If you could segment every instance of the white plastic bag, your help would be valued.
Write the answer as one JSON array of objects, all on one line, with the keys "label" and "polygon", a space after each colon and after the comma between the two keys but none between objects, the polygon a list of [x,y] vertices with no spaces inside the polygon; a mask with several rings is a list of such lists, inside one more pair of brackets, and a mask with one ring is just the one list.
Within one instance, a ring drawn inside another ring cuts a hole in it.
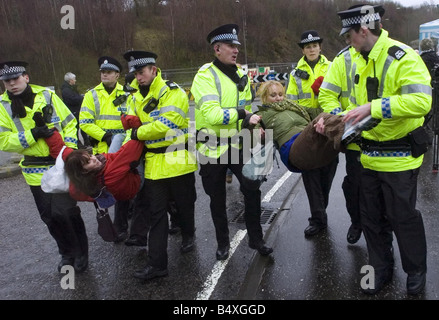
[{"label": "white plastic bag", "polygon": [[274,148],[273,141],[268,141],[266,144],[260,145],[253,149],[252,155],[250,159],[244,164],[242,171],[243,176],[251,181],[257,181],[261,183],[265,181],[268,174],[270,174],[273,168]]},{"label": "white plastic bag", "polygon": [[41,180],[41,187],[44,192],[49,193],[69,193],[69,179],[64,169],[64,162],[62,156],[63,151],[66,147],[64,146],[59,153],[56,159],[55,165],[45,172]]}]

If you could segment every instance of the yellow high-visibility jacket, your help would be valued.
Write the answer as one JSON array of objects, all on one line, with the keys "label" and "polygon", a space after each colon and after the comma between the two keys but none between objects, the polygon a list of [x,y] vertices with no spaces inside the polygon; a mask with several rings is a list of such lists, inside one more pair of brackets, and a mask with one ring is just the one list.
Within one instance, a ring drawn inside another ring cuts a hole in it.
[{"label": "yellow high-visibility jacket", "polygon": [[[336,58],[331,63],[320,89],[318,100],[321,107],[325,112],[336,115],[342,113],[348,108],[352,85],[351,74],[351,69],[353,61],[359,53],[351,46],[347,46],[337,54]],[[347,146],[347,149],[359,151],[360,149],[356,143],[352,143]]]},{"label": "yellow high-visibility jacket", "polygon": [[[195,128],[190,132],[189,102],[185,91],[176,84],[172,82],[167,82],[161,78],[161,71],[158,67],[157,74],[150,87],[149,93],[144,98],[141,94],[139,90],[133,95],[129,97],[127,102],[129,114],[136,115],[140,118],[142,125],[137,131],[137,136],[139,140],[144,141],[147,148],[147,152],[145,158],[145,178],[152,180],[164,179],[183,175],[196,171],[198,167],[195,154],[187,149],[195,149],[195,145],[184,147],[188,142],[190,135],[194,135]],[[140,89],[136,79],[131,84],[132,88]],[[144,110],[149,105],[156,100],[156,107]],[[154,149],[158,150],[159,148],[163,151],[155,154]],[[131,132],[130,129],[127,139]]]},{"label": "yellow high-visibility jacket", "polygon": [[122,85],[118,83],[115,88],[109,95],[101,82],[100,84],[86,93],[82,104],[79,116],[79,124],[81,129],[88,135],[99,142],[93,149],[93,153],[107,153],[109,146],[102,139],[106,132],[110,132],[114,135],[120,133],[125,133],[120,117],[122,112],[127,113],[126,101],[116,107],[114,104],[114,100],[120,96],[125,96]]},{"label": "yellow high-visibility jacket", "polygon": [[[375,141],[388,141],[406,137],[408,133],[423,125],[424,117],[430,110],[432,101],[430,81],[430,74],[420,56],[410,47],[388,37],[387,30],[382,30],[381,34],[368,56],[368,62],[361,55],[357,56],[352,67],[352,72],[354,83],[351,94],[352,98],[348,110],[368,103],[366,84],[367,78],[376,76],[379,80],[378,99],[371,100],[371,114],[373,118],[382,120],[375,128],[362,132],[362,137]],[[412,157],[410,151],[400,152],[396,151],[370,152],[362,151],[361,162],[365,168],[377,171],[390,172],[406,171],[420,167],[423,161],[423,155],[417,158]]]},{"label": "yellow high-visibility jacket", "polygon": [[[191,92],[194,97],[196,106],[195,113],[195,121],[198,134],[197,141],[197,148],[199,153],[209,158],[217,159],[228,150],[230,146],[237,149],[242,147],[237,138],[241,129],[242,120],[239,120],[238,114],[238,110],[245,109],[251,112],[252,95],[250,85],[250,81],[248,81],[243,91],[239,91],[237,85],[233,81],[211,62],[204,65],[200,68],[195,77],[191,88]],[[239,67],[237,71],[240,78],[245,75],[244,71]]]},{"label": "yellow high-visibility jacket", "polygon": [[[317,108],[319,105],[318,97],[314,93],[311,87],[314,82],[317,78],[321,76],[325,77],[330,64],[330,62],[324,55],[320,55],[320,58],[313,70],[306,61],[304,56],[300,59],[295,69],[291,72],[286,90],[286,97],[298,103],[303,106]],[[309,77],[307,80],[300,78],[297,69],[308,73]]]},{"label": "yellow high-visibility jacket", "polygon": [[[34,85],[30,85],[32,91],[36,94],[33,106],[25,106],[26,113],[26,117],[22,118],[16,117],[12,119],[11,101],[6,92],[0,97],[0,150],[10,152],[21,154],[25,156],[38,157],[50,157],[49,148],[43,137],[35,141],[31,132],[35,125],[33,117],[36,112],[43,113],[42,109],[50,103],[53,107],[51,122],[47,124],[48,128],[56,128],[64,139],[66,146],[76,149],[78,140],[77,139],[76,119],[68,108],[58,96],[52,91],[44,87]],[[40,186],[43,173],[49,169],[53,165],[23,165],[24,157],[19,164],[22,169],[22,173],[28,185],[33,186]]]}]

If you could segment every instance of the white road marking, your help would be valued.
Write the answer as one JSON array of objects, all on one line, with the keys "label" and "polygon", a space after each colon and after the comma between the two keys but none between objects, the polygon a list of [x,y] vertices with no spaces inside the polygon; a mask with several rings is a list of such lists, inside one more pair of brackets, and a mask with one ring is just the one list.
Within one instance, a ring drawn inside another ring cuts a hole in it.
[{"label": "white road marking", "polygon": [[274,195],[278,190],[285,182],[291,175],[292,173],[291,171],[287,171],[282,177],[272,188],[265,196],[262,201],[263,202],[269,202]]},{"label": "white road marking", "polygon": [[233,239],[230,245],[229,257],[225,260],[216,262],[211,273],[205,282],[203,286],[203,290],[197,294],[196,300],[209,300],[210,297],[216,286],[221,275],[228,263],[233,254],[240,243],[247,233],[247,230],[238,230]]},{"label": "white road marking", "polygon": [[[214,266],[211,273],[208,277],[203,285],[203,290],[197,294],[196,300],[208,300],[213,292],[222,274],[230,259],[233,255],[236,249],[244,238],[247,233],[247,230],[238,230],[233,239],[230,245],[229,257],[223,261],[217,261]],[[262,202],[269,202],[274,195],[290,176],[293,172],[287,171],[282,177],[272,188],[265,196]]]}]

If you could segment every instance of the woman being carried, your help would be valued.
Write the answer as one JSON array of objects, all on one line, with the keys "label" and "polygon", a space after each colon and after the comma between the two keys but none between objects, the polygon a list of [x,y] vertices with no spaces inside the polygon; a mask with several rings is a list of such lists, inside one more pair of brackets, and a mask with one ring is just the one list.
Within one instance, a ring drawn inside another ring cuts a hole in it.
[{"label": "woman being carried", "polygon": [[273,129],[273,138],[279,149],[282,161],[290,171],[297,172],[318,168],[326,165],[334,159],[343,148],[341,141],[344,131],[345,125],[342,121],[342,116],[329,114],[322,112],[321,108],[310,108],[302,106],[291,100],[285,98],[285,90],[282,84],[278,81],[270,80],[262,84],[258,91],[257,95],[261,97],[262,106],[258,106],[259,109],[257,114],[261,116],[266,129]]},{"label": "woman being carried", "polygon": [[[79,201],[96,201],[103,208],[111,205],[111,199],[120,200],[129,200],[135,197],[139,189],[141,182],[141,178],[137,168],[144,149],[144,143],[135,140],[131,140],[125,144],[115,153],[106,153],[94,155],[83,149],[76,150],[68,147],[63,151],[62,157],[65,163],[64,168],[70,180],[70,193],[72,197]],[[50,151],[51,156],[55,159],[65,144],[60,135],[55,129],[53,135],[45,139]],[[122,120],[125,130],[137,127],[141,125],[140,121],[137,117],[122,115]],[[43,119],[33,118],[39,126],[45,125]]]}]

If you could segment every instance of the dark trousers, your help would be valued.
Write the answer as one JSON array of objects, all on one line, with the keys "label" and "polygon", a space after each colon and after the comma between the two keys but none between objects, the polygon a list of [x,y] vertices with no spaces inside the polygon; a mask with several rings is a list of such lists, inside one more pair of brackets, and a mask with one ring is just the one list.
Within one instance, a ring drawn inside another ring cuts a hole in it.
[{"label": "dark trousers", "polygon": [[233,164],[230,159],[222,164],[211,163],[200,165],[200,174],[202,178],[202,182],[205,192],[210,198],[210,206],[212,218],[214,224],[218,246],[223,247],[229,244],[229,232],[226,205],[226,175],[227,169],[229,167],[240,183],[240,190],[244,196],[244,203],[245,207],[244,216],[250,242],[257,243],[263,240],[263,234],[260,222],[261,210],[261,191],[248,183],[242,175],[242,169],[243,165],[241,156],[238,164]]},{"label": "dark trousers", "polygon": [[360,197],[361,179],[361,174],[363,167],[360,160],[361,152],[354,150],[346,150],[345,154],[346,160],[346,176],[345,176],[342,184],[342,188],[345,198],[347,211],[350,216],[352,225],[361,228],[361,216],[360,209],[361,201]]},{"label": "dark trousers", "polygon": [[332,182],[336,172],[339,159],[338,160],[338,155],[334,160],[327,165],[319,168],[302,172],[302,178],[307,195],[311,213],[309,220],[310,225],[327,225],[327,215],[326,211],[329,201],[329,195],[332,184]]},{"label": "dark trousers", "polygon": [[422,215],[416,208],[418,169],[399,172],[380,172],[364,169],[361,177],[362,191],[364,198],[364,204],[361,208],[361,220],[369,254],[369,263],[379,272],[393,266],[392,230],[398,242],[403,270],[408,274],[426,271],[426,241]]},{"label": "dark trousers", "polygon": [[128,230],[128,219],[129,211],[131,203],[130,200],[122,201],[121,202],[120,200],[116,202],[114,210],[114,223],[113,223],[118,233],[127,232]]},{"label": "dark trousers", "polygon": [[194,213],[196,197],[195,180],[194,172],[181,176],[157,180],[152,180],[146,179],[139,195],[142,199],[141,203],[145,206],[141,212],[146,218],[149,223],[148,248],[149,265],[162,269],[167,267],[168,262],[167,249],[169,224],[168,221],[168,205],[170,200],[174,200],[181,219],[180,218],[182,236],[193,236],[195,231],[195,224]]},{"label": "dark trousers", "polygon": [[30,186],[35,202],[41,218],[48,228],[50,233],[55,240],[59,248],[59,252],[62,256],[73,257],[77,257],[83,255],[88,255],[88,240],[84,222],[80,214],[80,208],[76,205],[76,201],[70,197],[69,193],[52,194],[46,193],[42,191],[41,187],[37,186]]}]

